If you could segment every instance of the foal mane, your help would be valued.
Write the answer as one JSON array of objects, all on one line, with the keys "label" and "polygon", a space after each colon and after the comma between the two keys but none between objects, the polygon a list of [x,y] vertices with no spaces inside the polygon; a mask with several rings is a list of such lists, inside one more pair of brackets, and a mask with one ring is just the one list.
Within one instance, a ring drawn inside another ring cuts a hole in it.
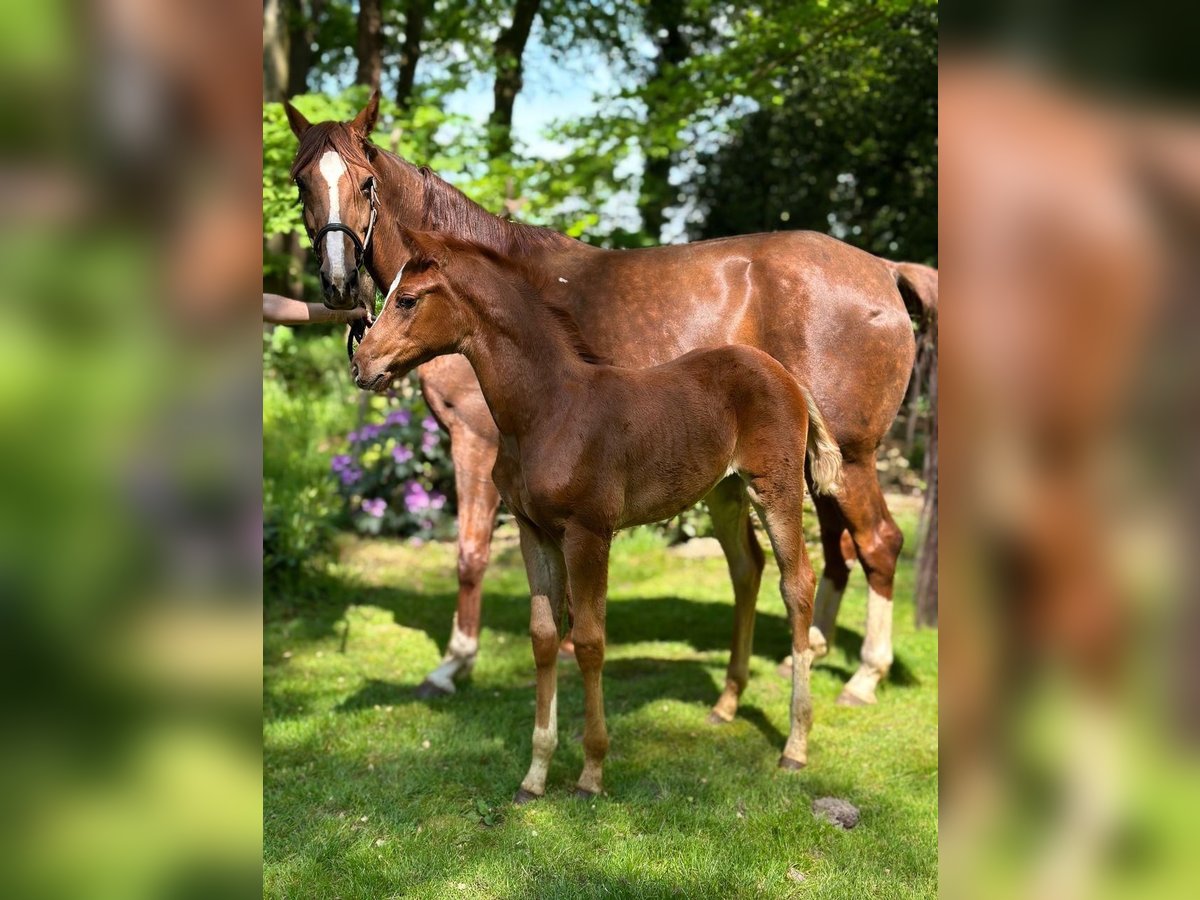
[{"label": "foal mane", "polygon": [[583,362],[593,365],[610,365],[612,361],[595,352],[582,333],[574,316],[567,307],[548,298],[547,292],[552,280],[550,276],[522,258],[503,254],[484,244],[443,233],[424,233],[408,244],[414,261],[434,262],[441,265],[465,256],[474,260],[489,262],[503,273],[514,277],[517,290],[527,302],[548,313],[547,320],[554,332],[564,339],[571,351]]}]

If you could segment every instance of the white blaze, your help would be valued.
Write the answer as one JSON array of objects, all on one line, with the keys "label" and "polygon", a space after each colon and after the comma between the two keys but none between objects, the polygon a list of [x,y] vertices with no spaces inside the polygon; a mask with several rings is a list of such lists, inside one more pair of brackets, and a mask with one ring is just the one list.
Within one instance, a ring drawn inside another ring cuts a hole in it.
[{"label": "white blaze", "polygon": [[[319,170],[328,185],[329,205],[329,213],[328,224],[341,224],[340,211],[340,179],[348,173],[345,163],[337,152],[329,149],[322,157],[319,164]],[[344,280],[346,274],[345,259],[345,237],[342,232],[334,231],[326,235],[326,254],[330,267],[330,278],[336,281]]]}]

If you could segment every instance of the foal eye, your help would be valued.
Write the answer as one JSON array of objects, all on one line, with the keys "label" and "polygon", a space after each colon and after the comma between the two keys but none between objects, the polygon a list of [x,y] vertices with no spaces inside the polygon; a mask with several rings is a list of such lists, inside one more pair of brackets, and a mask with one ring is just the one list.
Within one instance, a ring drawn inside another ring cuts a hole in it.
[{"label": "foal eye", "polygon": [[409,294],[407,295],[403,295],[397,298],[397,304],[400,309],[407,311],[409,311],[413,309],[417,303],[419,297]]}]

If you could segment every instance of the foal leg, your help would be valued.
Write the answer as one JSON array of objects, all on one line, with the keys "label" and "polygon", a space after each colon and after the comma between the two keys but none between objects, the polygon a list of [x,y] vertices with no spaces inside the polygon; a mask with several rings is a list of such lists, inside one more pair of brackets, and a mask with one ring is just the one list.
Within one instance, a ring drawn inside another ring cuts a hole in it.
[{"label": "foal leg", "polygon": [[809,646],[809,632],[813,619],[814,574],[808,558],[801,521],[803,497],[800,478],[790,485],[786,479],[760,476],[751,482],[751,496],[755,498],[772,543],[780,573],[780,589],[785,604],[792,633],[792,698],[789,736],[779,763],[780,768],[798,770],[807,764],[807,739],[813,717],[809,680],[812,652]]},{"label": "foal leg", "polygon": [[446,416],[451,439],[451,454],[455,472],[458,531],[458,596],[451,636],[446,653],[438,667],[428,675],[416,691],[418,697],[425,698],[455,693],[454,679],[467,675],[473,668],[478,650],[482,597],[482,580],[489,561],[492,534],[500,498],[490,474],[498,451],[492,435],[482,435],[455,417]]},{"label": "foal leg", "polygon": [[848,582],[849,568],[843,545],[846,537],[846,524],[835,498],[813,493],[812,497],[818,514],[824,558],[824,567],[817,591],[814,606],[814,621],[810,633],[810,644],[815,658],[820,658],[827,654],[836,637],[836,623],[842,599]]},{"label": "foal leg", "polygon": [[842,706],[859,706],[876,703],[875,689],[888,672],[893,661],[892,637],[893,583],[897,562],[903,543],[903,535],[889,513],[879,486],[873,456],[866,459],[843,463],[843,491],[838,502],[847,522],[868,582],[868,610],[860,665],[836,701]]},{"label": "foal leg", "polygon": [[733,719],[741,696],[747,684],[752,650],[755,610],[765,559],[755,535],[749,513],[749,501],[742,481],[735,476],[723,479],[705,500],[712,517],[714,532],[724,551],[734,589],[734,623],[729,665],[724,689],[707,720],[713,724],[727,723]]},{"label": "foal leg", "polygon": [[[813,659],[819,659],[828,653],[836,638],[836,622],[856,552],[846,529],[846,522],[835,498],[816,493],[810,489],[809,493],[818,516],[824,560],[824,568],[817,589],[814,605],[813,624],[809,630],[809,641]],[[789,655],[779,666],[779,673],[790,678],[793,659]]]},{"label": "foal leg", "polygon": [[585,709],[585,722],[583,742],[585,761],[577,786],[576,795],[586,798],[601,793],[603,763],[609,744],[605,721],[602,684],[602,672],[605,650],[605,621],[608,568],[611,535],[599,535],[585,528],[569,526],[564,535],[563,547],[573,612],[573,634],[577,662],[582,673]]},{"label": "foal leg", "polygon": [[521,524],[521,545],[531,592],[530,632],[536,668],[536,707],[532,746],[532,761],[528,772],[514,798],[514,803],[520,804],[544,795],[550,761],[557,745],[557,702],[556,691],[557,653],[565,592],[565,570],[560,550],[550,542],[545,540],[527,525]]}]

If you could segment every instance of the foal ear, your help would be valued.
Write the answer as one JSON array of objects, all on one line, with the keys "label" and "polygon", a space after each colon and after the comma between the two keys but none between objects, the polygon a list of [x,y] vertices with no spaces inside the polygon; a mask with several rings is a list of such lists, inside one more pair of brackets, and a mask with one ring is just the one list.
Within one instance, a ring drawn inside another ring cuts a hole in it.
[{"label": "foal ear", "polygon": [[302,139],[304,135],[311,126],[311,124],[300,111],[293,106],[289,101],[285,101],[284,105],[287,118],[292,131],[298,139]]},{"label": "foal ear", "polygon": [[448,253],[448,249],[445,245],[434,233],[426,231],[416,231],[400,226],[401,239],[410,253],[410,264],[417,268],[423,268],[433,266],[440,266],[444,263]]},{"label": "foal ear", "polygon": [[351,129],[364,139],[368,140],[375,127],[378,114],[380,96],[379,89],[374,89],[365,107],[355,117],[350,124]]}]

